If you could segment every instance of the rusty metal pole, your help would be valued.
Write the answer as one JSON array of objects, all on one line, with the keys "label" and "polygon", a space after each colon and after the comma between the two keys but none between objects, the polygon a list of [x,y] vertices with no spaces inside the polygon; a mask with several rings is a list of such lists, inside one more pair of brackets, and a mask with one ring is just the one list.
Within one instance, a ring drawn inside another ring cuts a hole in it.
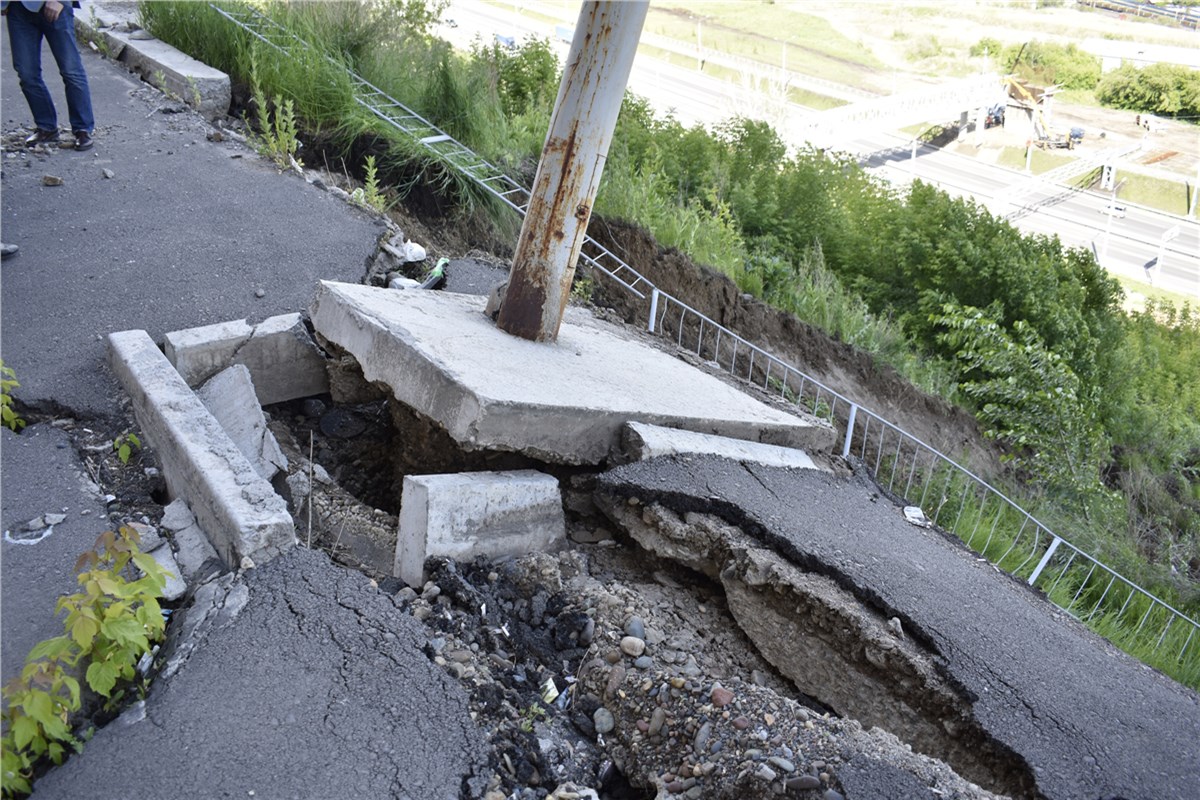
[{"label": "rusty metal pole", "polygon": [[499,328],[511,334],[535,341],[553,341],[557,337],[574,274],[648,6],[648,0],[633,2],[603,0],[583,3],[557,97],[554,113],[532,190],[529,208],[519,236],[508,283],[495,318]]}]

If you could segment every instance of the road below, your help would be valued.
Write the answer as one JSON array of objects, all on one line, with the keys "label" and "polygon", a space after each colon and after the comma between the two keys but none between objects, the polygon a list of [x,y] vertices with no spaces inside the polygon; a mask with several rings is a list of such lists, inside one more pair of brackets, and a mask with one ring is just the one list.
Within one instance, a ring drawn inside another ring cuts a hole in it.
[{"label": "road below", "polygon": [[[1105,196],[1045,184],[1014,170],[928,146],[920,146],[913,160],[909,138],[889,131],[866,132],[844,145],[846,151],[862,159],[864,165],[885,179],[903,186],[915,177],[939,187],[953,195],[976,200],[1001,217],[1012,215],[1013,225],[1026,234],[1057,235],[1064,245],[1092,250],[1106,270],[1177,293],[1200,296],[1200,223],[1132,205],[1124,217],[1110,221],[1100,210],[1110,202]],[[670,114],[685,126],[700,124],[710,128],[737,115],[768,121],[792,147],[805,146],[787,135],[804,119],[818,112],[789,102],[779,91],[770,91],[769,82],[747,81],[743,86],[641,54],[635,60],[628,88],[646,99],[659,114]],[[469,49],[473,41],[492,42],[496,36],[511,37],[516,43],[530,36],[549,39],[562,63],[570,49],[551,24],[517,12],[519,8],[456,0],[443,15],[455,25],[441,24],[437,33],[461,49]],[[1167,243],[1160,257],[1163,234],[1178,226],[1180,235]]]}]

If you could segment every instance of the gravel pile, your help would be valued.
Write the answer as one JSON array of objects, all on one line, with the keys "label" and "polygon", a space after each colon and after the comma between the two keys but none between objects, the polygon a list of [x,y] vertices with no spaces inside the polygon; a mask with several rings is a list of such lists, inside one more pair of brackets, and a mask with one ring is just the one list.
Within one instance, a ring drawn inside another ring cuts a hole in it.
[{"label": "gravel pile", "polygon": [[437,561],[422,592],[400,587],[396,597],[430,630],[426,654],[468,689],[473,716],[489,736],[491,775],[485,800],[516,798],[836,798],[878,797],[883,790],[897,797],[993,798],[940,762],[914,753],[892,735],[832,716],[777,675],[738,630],[715,583],[611,539],[554,555],[539,553],[502,564]]}]

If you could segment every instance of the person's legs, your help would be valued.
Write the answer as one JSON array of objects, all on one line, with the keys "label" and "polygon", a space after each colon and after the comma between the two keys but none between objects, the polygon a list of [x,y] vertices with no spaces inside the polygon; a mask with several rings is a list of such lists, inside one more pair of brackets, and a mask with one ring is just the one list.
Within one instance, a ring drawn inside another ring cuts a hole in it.
[{"label": "person's legs", "polygon": [[68,1],[54,23],[45,23],[44,32],[47,43],[57,62],[64,84],[72,131],[91,133],[95,127],[88,80],[76,40],[73,10]]},{"label": "person's legs", "polygon": [[52,97],[42,77],[41,60],[42,28],[40,24],[41,15],[27,10],[20,3],[12,2],[6,16],[13,68],[16,73],[37,127],[41,131],[57,131],[57,116]]}]

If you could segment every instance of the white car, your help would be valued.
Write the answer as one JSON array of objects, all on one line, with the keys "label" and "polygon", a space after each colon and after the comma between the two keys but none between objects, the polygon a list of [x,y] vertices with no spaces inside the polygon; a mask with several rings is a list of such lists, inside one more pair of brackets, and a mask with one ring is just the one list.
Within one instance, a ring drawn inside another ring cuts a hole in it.
[{"label": "white car", "polygon": [[1099,209],[1100,213],[1107,214],[1116,218],[1124,218],[1126,215],[1127,207],[1123,205],[1109,203]]}]

